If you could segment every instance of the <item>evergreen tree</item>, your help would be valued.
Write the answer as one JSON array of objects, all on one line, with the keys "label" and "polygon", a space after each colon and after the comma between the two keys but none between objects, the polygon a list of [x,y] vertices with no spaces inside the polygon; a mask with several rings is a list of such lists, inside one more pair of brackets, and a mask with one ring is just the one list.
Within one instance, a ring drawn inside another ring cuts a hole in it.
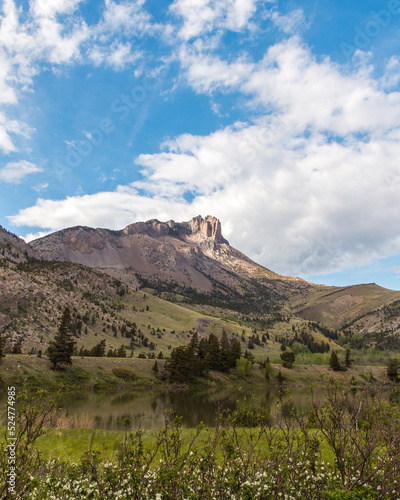
[{"label": "evergreen tree", "polygon": [[237,360],[239,360],[241,356],[241,346],[240,342],[236,339],[234,340],[233,341],[231,347],[231,367],[235,367],[236,365]]},{"label": "evergreen tree", "polygon": [[215,334],[211,333],[209,336],[207,344],[207,351],[206,362],[208,367],[212,370],[217,370],[220,368],[221,358],[221,353],[220,344]]},{"label": "evergreen tree", "polygon": [[351,353],[350,349],[346,349],[345,364],[345,366],[348,368],[352,366],[353,360],[351,358]]},{"label": "evergreen tree", "polygon": [[117,357],[127,358],[126,357],[126,350],[124,346],[125,345],[120,345],[122,346],[118,349],[117,353]]},{"label": "evergreen tree", "polygon": [[4,351],[5,344],[6,342],[6,338],[8,338],[4,336],[0,336],[0,361],[1,363],[1,358],[5,356]]},{"label": "evergreen tree", "polygon": [[159,371],[157,361],[155,361],[152,369],[155,374],[157,374]]},{"label": "evergreen tree", "polygon": [[200,341],[199,344],[198,351],[198,355],[200,359],[206,359],[208,351],[208,343],[207,339],[203,337]]},{"label": "evergreen tree", "polygon": [[12,354],[22,354],[22,345],[23,341],[22,338],[19,338],[14,344],[11,351]]},{"label": "evergreen tree", "polygon": [[72,364],[72,356],[74,352],[75,342],[71,333],[71,315],[70,310],[67,306],[63,313],[58,332],[53,341],[49,344],[48,351],[48,356],[50,361],[53,365],[53,369],[56,370],[60,364]]},{"label": "evergreen tree", "polygon": [[280,356],[283,362],[283,366],[286,368],[287,368],[291,369],[295,361],[295,352],[285,351]]},{"label": "evergreen tree", "polygon": [[392,358],[388,360],[387,365],[387,376],[391,379],[395,381],[399,381],[400,364],[400,360],[397,358]]},{"label": "evergreen tree", "polygon": [[231,366],[231,348],[227,335],[225,331],[223,331],[223,332],[220,345],[220,356],[221,360],[219,369],[222,371],[228,371]]},{"label": "evergreen tree", "polygon": [[104,357],[105,355],[106,345],[106,341],[104,338],[100,343],[93,347],[90,352],[90,356],[99,357]]},{"label": "evergreen tree", "polygon": [[193,351],[195,355],[196,353],[197,355],[199,348],[199,341],[197,331],[195,331],[192,336],[191,339],[189,346]]},{"label": "evergreen tree", "polygon": [[165,367],[167,371],[169,376],[169,380],[172,382],[182,383],[190,380],[194,377],[193,362],[194,357],[191,349],[184,346],[180,346],[175,348],[171,352],[170,359],[166,362]]},{"label": "evergreen tree", "polygon": [[254,355],[250,353],[250,352],[246,350],[244,356],[244,358],[248,359],[253,365],[255,361],[255,359]]},{"label": "evergreen tree", "polygon": [[330,360],[329,365],[332,370],[337,371],[341,370],[341,368],[337,354],[335,350],[332,350]]}]

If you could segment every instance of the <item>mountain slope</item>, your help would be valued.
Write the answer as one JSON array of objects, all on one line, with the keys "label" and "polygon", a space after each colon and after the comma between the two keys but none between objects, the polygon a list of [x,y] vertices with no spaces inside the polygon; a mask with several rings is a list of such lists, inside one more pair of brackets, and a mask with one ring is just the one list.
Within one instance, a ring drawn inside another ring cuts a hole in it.
[{"label": "mountain slope", "polygon": [[66,229],[33,241],[31,245],[37,255],[47,260],[68,261],[100,269],[132,286],[144,286],[161,290],[195,295],[198,299],[216,301],[222,303],[235,303],[238,308],[240,302],[248,302],[265,312],[293,296],[308,294],[313,287],[301,279],[282,276],[257,264],[229,245],[222,235],[220,221],[214,217],[208,216],[204,219],[199,215],[188,222],[178,223],[171,221],[165,223],[154,220],[132,224],[119,231],[81,227]]},{"label": "mountain slope", "polygon": [[375,284],[366,284],[344,287],[322,287],[304,301],[299,302],[293,306],[293,312],[304,320],[318,321],[332,328],[347,329],[354,334],[390,331],[397,331],[400,337],[400,292],[386,289]]},{"label": "mountain slope", "polygon": [[[122,345],[136,357],[141,353],[148,355],[154,352],[157,356],[161,351],[166,358],[171,348],[187,344],[194,329],[202,337],[213,333],[221,337],[223,330],[231,337],[242,338],[244,352],[252,332],[251,328],[236,321],[201,314],[147,293],[131,288],[106,274],[78,264],[43,261],[31,261],[25,264],[16,264],[5,261],[0,269],[0,333],[8,335],[7,348],[8,352],[21,340],[23,353],[45,351],[49,343],[55,336],[63,310],[68,306],[71,310],[78,353],[82,347],[89,350],[102,340],[106,340],[106,350],[117,349]],[[279,356],[280,344],[271,339],[260,345],[255,345],[253,353],[256,357]]]},{"label": "mountain slope", "polygon": [[35,257],[35,253],[31,246],[22,239],[8,231],[1,226],[0,227],[0,258],[7,259],[16,262],[25,262],[28,257]]}]

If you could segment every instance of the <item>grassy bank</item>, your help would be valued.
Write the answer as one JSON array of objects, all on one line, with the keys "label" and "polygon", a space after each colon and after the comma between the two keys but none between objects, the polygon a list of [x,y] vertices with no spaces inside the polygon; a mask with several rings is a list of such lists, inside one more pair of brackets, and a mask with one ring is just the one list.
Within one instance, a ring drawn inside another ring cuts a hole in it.
[{"label": "grassy bank", "polygon": [[[121,391],[133,389],[158,389],[168,387],[168,382],[155,376],[153,370],[154,360],[134,358],[113,358],[73,357],[73,366],[68,366],[59,371],[53,371],[47,358],[27,355],[8,355],[1,360],[0,372],[3,392],[7,385],[15,385],[20,387],[24,384],[33,388],[44,388],[50,390],[77,390],[113,390]],[[290,387],[307,387],[313,384],[319,384],[322,374],[338,379],[359,384],[364,382],[372,373],[372,380],[381,384],[389,384],[385,366],[353,366],[346,371],[333,372],[327,365],[294,365],[292,369],[288,369],[277,363],[272,364],[273,371],[270,379],[266,380],[263,372],[255,362],[250,376],[242,378],[236,375],[234,370],[227,374],[216,372],[210,372],[207,378],[196,380],[196,386],[222,386],[231,385],[250,386],[254,384],[262,384],[266,386],[274,386],[279,385],[277,377],[279,371],[283,377],[283,385]],[[156,360],[159,368],[163,367],[165,360]]]}]

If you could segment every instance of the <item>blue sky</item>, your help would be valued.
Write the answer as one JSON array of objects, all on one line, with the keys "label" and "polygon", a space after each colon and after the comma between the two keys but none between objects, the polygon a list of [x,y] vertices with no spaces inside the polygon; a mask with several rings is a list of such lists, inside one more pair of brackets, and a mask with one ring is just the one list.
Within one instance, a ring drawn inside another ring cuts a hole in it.
[{"label": "blue sky", "polygon": [[342,0],[289,1],[235,0],[114,1],[70,0],[2,0],[0,30],[0,224],[28,240],[68,226],[81,225],[118,229],[140,219],[187,220],[198,214],[218,216],[222,221],[224,234],[231,244],[258,262],[275,271],[329,284],[345,285],[372,281],[392,289],[400,289],[400,0],[366,0],[349,2]]}]

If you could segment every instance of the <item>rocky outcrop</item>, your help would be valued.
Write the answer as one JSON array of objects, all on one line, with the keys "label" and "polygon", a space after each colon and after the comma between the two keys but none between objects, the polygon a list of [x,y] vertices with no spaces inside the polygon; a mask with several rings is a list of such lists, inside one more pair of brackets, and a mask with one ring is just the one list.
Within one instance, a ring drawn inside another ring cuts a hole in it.
[{"label": "rocky outcrop", "polygon": [[127,226],[122,232],[125,235],[129,236],[139,234],[146,234],[153,237],[165,236],[169,234],[170,227],[170,223],[174,224],[173,220],[168,223],[161,222],[156,219],[153,219],[146,222],[138,222]]},{"label": "rocky outcrop", "polygon": [[0,258],[7,258],[15,262],[22,262],[26,261],[26,257],[35,257],[35,254],[32,248],[24,240],[13,234],[8,231],[1,226],[0,227]]},{"label": "rocky outcrop", "polygon": [[221,222],[216,217],[212,216],[207,216],[203,219],[200,215],[193,218],[188,224],[191,230],[194,235],[199,234],[203,237],[214,241],[220,243],[229,244],[228,241],[223,238],[222,233],[221,226]]}]

